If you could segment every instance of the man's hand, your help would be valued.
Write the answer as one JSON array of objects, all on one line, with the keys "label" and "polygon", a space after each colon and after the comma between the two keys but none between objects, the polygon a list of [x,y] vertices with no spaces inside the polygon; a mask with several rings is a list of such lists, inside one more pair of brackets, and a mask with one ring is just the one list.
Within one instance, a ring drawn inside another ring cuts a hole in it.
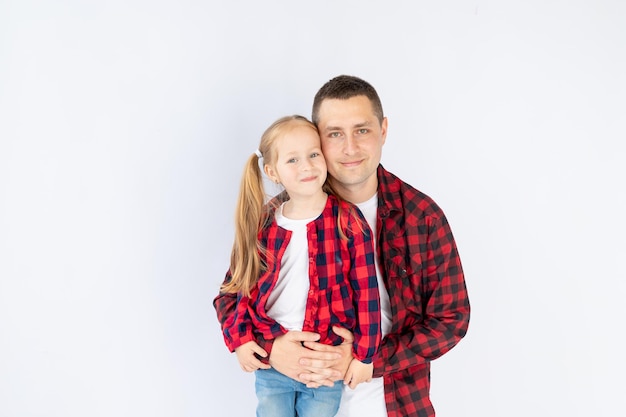
[{"label": "man's hand", "polygon": [[[323,385],[333,386],[335,380],[343,379],[343,374],[331,368],[342,356],[342,350],[337,347],[322,344],[315,342],[320,339],[318,334],[309,332],[291,331],[275,339],[270,355],[269,362],[271,366],[281,373],[302,383],[315,382],[318,387]],[[321,348],[313,350],[307,349],[309,344]],[[312,366],[311,362],[317,364]],[[330,363],[330,366],[323,366]],[[307,347],[303,347],[303,342]],[[352,357],[350,353],[349,360]]]},{"label": "man's hand", "polygon": [[255,353],[262,357],[267,357],[267,352],[263,349],[254,341],[250,341],[236,348],[235,350],[241,369],[247,372],[252,372],[258,369],[269,369],[270,366],[260,361],[255,355]]},{"label": "man's hand", "polygon": [[308,348],[316,352],[339,352],[341,356],[336,358],[316,357],[309,356],[300,360],[300,363],[310,372],[299,374],[301,382],[307,383],[307,387],[316,388],[323,385],[330,386],[336,381],[344,378],[353,358],[352,351],[352,347],[354,339],[353,333],[343,327],[334,326],[333,331],[345,340],[340,346],[331,346],[315,342],[305,342],[304,345]]}]

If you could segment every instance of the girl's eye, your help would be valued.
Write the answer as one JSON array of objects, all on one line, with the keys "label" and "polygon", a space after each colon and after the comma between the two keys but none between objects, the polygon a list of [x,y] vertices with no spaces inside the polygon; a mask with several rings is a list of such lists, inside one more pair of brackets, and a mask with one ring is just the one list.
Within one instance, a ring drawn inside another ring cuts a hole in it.
[{"label": "girl's eye", "polygon": [[296,161],[296,159],[294,158],[292,158],[288,160],[287,163],[295,163]]},{"label": "girl's eye", "polygon": [[311,157],[314,158],[320,155],[319,153],[315,152],[311,154]]}]

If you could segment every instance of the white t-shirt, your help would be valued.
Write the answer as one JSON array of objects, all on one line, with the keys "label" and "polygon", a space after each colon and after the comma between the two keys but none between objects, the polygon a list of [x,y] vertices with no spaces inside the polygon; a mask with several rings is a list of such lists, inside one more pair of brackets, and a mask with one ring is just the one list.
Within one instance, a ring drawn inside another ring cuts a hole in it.
[{"label": "white t-shirt", "polygon": [[[360,384],[353,390],[345,384],[339,410],[335,417],[387,417],[387,413],[384,394],[384,390],[383,377],[379,378],[373,378],[371,382]],[[384,337],[391,330],[391,311],[389,297],[382,278],[378,261],[378,255],[375,259],[381,306],[381,322],[382,336]],[[363,214],[369,225],[373,233],[372,235],[375,246],[377,242],[377,231],[376,226],[377,218],[378,198],[376,194],[366,201],[357,205]]]},{"label": "white t-shirt", "polygon": [[276,284],[268,298],[266,306],[268,316],[280,323],[285,329],[301,331],[305,316],[305,311],[310,283],[309,278],[309,262],[307,232],[307,224],[316,219],[317,216],[308,219],[294,220],[283,216],[284,202],[276,212],[275,217],[278,226],[291,231],[292,235],[281,260],[281,266]]}]

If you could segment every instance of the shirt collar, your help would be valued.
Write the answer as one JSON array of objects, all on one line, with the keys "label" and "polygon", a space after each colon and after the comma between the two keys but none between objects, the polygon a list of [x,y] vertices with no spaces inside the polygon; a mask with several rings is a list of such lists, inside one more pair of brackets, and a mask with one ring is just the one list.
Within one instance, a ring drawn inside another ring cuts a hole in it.
[{"label": "shirt collar", "polygon": [[402,203],[399,197],[401,189],[401,181],[395,176],[385,169],[380,163],[377,170],[378,183],[379,213],[381,217],[387,217],[392,211],[402,211]]}]

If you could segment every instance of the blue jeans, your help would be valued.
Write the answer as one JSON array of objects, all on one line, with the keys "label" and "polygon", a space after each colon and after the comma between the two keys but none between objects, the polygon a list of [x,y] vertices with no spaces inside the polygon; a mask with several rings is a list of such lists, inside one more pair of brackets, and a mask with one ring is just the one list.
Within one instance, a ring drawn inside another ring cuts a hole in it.
[{"label": "blue jeans", "polygon": [[334,387],[309,388],[304,384],[294,380],[280,373],[271,367],[270,369],[255,371],[256,380],[255,385],[258,402],[256,413],[256,417],[333,417],[337,413],[341,398],[343,381],[336,381]]}]

